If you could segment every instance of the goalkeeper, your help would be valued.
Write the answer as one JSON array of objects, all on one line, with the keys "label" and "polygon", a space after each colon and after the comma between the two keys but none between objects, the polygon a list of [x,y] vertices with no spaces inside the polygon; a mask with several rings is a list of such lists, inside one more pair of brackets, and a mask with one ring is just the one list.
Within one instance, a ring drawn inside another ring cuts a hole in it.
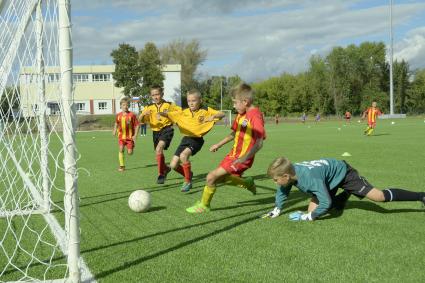
[{"label": "goalkeeper", "polygon": [[[365,178],[359,175],[357,171],[344,161],[333,159],[323,159],[311,161],[306,161],[293,164],[285,157],[279,157],[272,162],[268,169],[268,175],[272,177],[275,183],[278,185],[275,200],[275,207],[273,211],[263,215],[264,219],[268,217],[273,218],[279,216],[282,210],[284,204],[289,195],[292,186],[295,185],[300,191],[313,195],[306,212],[297,211],[290,214],[289,217],[291,221],[312,221],[325,214],[330,208],[343,209],[346,202],[351,194],[355,195],[361,199],[365,197],[375,202],[406,201],[420,201],[425,204],[425,192],[414,192],[402,189],[390,188],[384,190],[380,190],[371,185]],[[336,195],[338,188],[344,189],[339,195]]]}]

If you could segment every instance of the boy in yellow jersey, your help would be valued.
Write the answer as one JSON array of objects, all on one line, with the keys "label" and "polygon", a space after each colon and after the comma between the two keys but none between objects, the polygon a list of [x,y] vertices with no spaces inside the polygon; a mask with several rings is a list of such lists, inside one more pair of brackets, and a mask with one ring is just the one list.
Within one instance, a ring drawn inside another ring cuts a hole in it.
[{"label": "boy in yellow jersey", "polygon": [[122,111],[116,115],[116,119],[113,131],[114,137],[118,132],[119,146],[119,171],[122,172],[125,170],[124,159],[124,147],[127,147],[127,151],[128,155],[132,155],[135,144],[135,140],[137,136],[138,128],[138,122],[137,118],[135,114],[128,110],[130,101],[127,97],[120,100],[120,106]]},{"label": "boy in yellow jersey", "polygon": [[251,167],[253,163],[255,154],[261,149],[264,140],[266,136],[265,132],[263,115],[260,110],[253,105],[253,90],[248,84],[242,83],[232,89],[232,95],[233,105],[238,114],[233,123],[231,134],[218,143],[211,146],[210,151],[214,152],[230,141],[235,142],[230,152],[222,161],[219,166],[208,174],[201,201],[185,210],[190,213],[202,213],[210,211],[210,203],[216,190],[216,184],[220,181],[228,181],[234,184],[249,190],[256,195],[256,189],[255,184],[252,178],[241,179],[243,172]]},{"label": "boy in yellow jersey", "polygon": [[171,169],[165,164],[164,151],[168,149],[174,134],[173,124],[171,120],[165,117],[161,117],[158,113],[163,112],[177,111],[182,109],[180,107],[170,102],[165,101],[163,98],[163,94],[162,87],[158,86],[155,86],[150,88],[150,95],[153,103],[145,107],[139,117],[139,121],[145,121],[150,124],[150,126],[153,132],[153,139],[154,149],[156,153],[156,157],[158,169],[158,173],[157,184],[164,184],[167,175]]},{"label": "boy in yellow jersey", "polygon": [[180,174],[184,176],[185,180],[181,189],[182,192],[188,192],[192,187],[192,175],[190,157],[196,154],[202,147],[204,143],[203,136],[209,132],[213,126],[216,120],[225,117],[224,113],[211,108],[202,106],[202,101],[200,92],[196,90],[192,90],[187,93],[187,99],[188,107],[182,111],[177,111],[165,113],[160,113],[161,116],[167,117],[177,124],[183,136],[182,140],[173,157],[170,163],[170,167]]}]

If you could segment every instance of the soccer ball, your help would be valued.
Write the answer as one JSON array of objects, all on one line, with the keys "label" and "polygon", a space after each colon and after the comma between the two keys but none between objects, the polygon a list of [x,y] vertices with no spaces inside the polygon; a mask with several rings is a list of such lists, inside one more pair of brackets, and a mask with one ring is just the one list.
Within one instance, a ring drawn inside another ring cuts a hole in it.
[{"label": "soccer ball", "polygon": [[131,210],[135,212],[143,212],[148,211],[151,205],[151,197],[149,193],[143,190],[137,190],[133,192],[132,192],[128,200],[128,204]]}]

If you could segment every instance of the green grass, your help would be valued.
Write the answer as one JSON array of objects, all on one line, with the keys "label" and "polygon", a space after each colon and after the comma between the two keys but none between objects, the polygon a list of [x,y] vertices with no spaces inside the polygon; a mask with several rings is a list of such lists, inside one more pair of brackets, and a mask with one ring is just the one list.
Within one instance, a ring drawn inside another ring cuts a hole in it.
[{"label": "green grass", "polygon": [[[324,157],[342,158],[341,153],[348,152],[353,156],[344,158],[374,185],[379,188],[391,187],[406,188],[417,191],[424,191],[425,125],[423,118],[408,118],[391,125],[390,120],[379,120],[374,136],[368,137],[363,136],[364,125],[355,121],[346,126],[340,121],[325,121],[320,123],[267,125],[267,138],[252,167],[244,174],[255,178],[258,194],[254,196],[239,188],[228,186],[219,187],[213,200],[211,213],[204,215],[190,215],[184,209],[200,199],[206,174],[217,166],[230,149],[230,143],[214,154],[208,151],[209,146],[223,138],[230,130],[219,125],[207,135],[203,150],[191,159],[194,173],[194,189],[188,193],[180,193],[181,176],[172,171],[165,185],[156,185],[157,170],[151,135],[138,138],[134,155],[126,158],[127,172],[118,173],[117,140],[108,132],[82,132],[77,135],[77,145],[82,158],[78,161],[81,225],[81,253],[98,282],[278,282],[308,281],[337,282],[424,282],[425,278],[423,271],[425,250],[425,209],[418,203],[377,203],[352,197],[342,215],[329,214],[313,223],[293,223],[288,220],[288,212],[307,209],[308,196],[294,189],[281,217],[274,219],[259,219],[259,215],[273,208],[275,186],[265,173],[270,162],[277,156],[284,155],[295,161],[309,160]],[[127,207],[127,198],[135,189],[144,189],[152,194],[152,209],[146,213],[134,213]],[[180,135],[176,133],[171,148],[165,153],[168,162],[179,143]]]}]

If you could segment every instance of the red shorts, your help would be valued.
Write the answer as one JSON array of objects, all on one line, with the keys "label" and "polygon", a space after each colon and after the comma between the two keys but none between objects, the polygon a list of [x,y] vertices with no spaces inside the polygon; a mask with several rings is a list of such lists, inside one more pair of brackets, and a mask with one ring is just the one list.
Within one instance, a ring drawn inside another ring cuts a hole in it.
[{"label": "red shorts", "polygon": [[368,126],[372,128],[375,128],[376,124],[376,122],[368,122]]},{"label": "red shorts", "polygon": [[241,176],[245,170],[249,169],[252,165],[254,160],[253,158],[248,160],[243,163],[241,163],[233,164],[233,163],[236,159],[236,158],[229,155],[226,155],[226,156],[221,162],[219,166],[223,168],[230,174],[234,175]]},{"label": "red shorts", "polygon": [[119,143],[120,147],[124,147],[126,146],[128,150],[132,150],[135,146],[134,141],[131,139],[124,139],[126,140],[119,139]]}]

